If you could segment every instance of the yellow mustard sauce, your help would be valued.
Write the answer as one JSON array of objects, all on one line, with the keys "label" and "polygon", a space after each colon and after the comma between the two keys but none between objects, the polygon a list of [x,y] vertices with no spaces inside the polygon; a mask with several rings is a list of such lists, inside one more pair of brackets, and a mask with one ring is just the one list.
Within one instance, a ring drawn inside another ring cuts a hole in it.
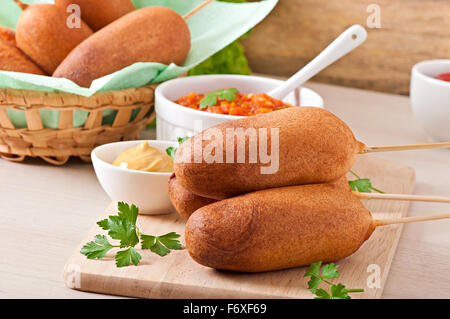
[{"label": "yellow mustard sauce", "polygon": [[160,172],[162,173],[173,172],[173,162],[170,156],[164,154],[157,149],[149,145],[148,142],[144,142],[137,146],[127,150],[120,154],[117,158],[113,163],[113,165],[134,170],[144,171],[149,172]]}]

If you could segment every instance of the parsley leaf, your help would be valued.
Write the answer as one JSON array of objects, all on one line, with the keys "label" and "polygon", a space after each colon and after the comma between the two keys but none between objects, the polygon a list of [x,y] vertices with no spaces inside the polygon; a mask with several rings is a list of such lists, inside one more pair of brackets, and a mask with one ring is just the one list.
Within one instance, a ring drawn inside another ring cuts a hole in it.
[{"label": "parsley leaf", "polygon": [[81,250],[81,254],[86,255],[88,259],[98,259],[103,258],[108,251],[114,247],[114,246],[110,244],[106,236],[102,235],[96,235],[94,239],[94,241],[89,242],[83,246]]},{"label": "parsley leaf", "polygon": [[305,271],[304,277],[312,277],[308,282],[308,288],[314,293],[315,293],[319,284],[326,279],[338,278],[339,273],[337,270],[338,266],[333,263],[327,264],[322,267],[322,262],[318,262],[310,265],[310,267]]},{"label": "parsley leaf", "polygon": [[313,293],[317,291],[316,290],[320,282],[322,281],[320,271],[321,266],[322,262],[318,262],[310,265],[310,268],[307,269],[304,275],[304,277],[308,277],[310,276],[311,278],[308,282],[308,287]]},{"label": "parsley leaf", "polygon": [[[86,243],[82,248],[80,253],[88,257],[88,259],[103,258],[107,252],[113,248],[126,248],[125,250],[121,250],[116,253],[115,258],[117,267],[123,267],[131,264],[138,265],[142,257],[134,248],[140,241],[141,236],[143,249],[149,249],[161,256],[167,255],[171,250],[182,249],[180,242],[176,239],[181,236],[174,232],[159,236],[141,235],[136,225],[139,209],[134,205],[129,205],[119,201],[117,215],[108,216],[108,218],[101,220],[97,222],[98,226],[104,230],[108,231],[108,235],[113,239],[120,241],[120,245],[112,245],[108,240],[107,236],[103,235],[96,235],[93,241]],[[183,142],[188,138],[178,138],[179,143]]]},{"label": "parsley leaf", "polygon": [[[315,299],[352,299],[347,293],[358,292],[363,292],[363,289],[347,289],[342,283],[334,284],[326,279],[339,278],[338,266],[333,263],[330,263],[322,266],[322,262],[317,262],[312,264],[305,272],[304,277],[312,277],[308,282],[308,289],[316,295]],[[325,283],[331,286],[330,289],[330,294],[324,288],[317,288],[321,282]]]},{"label": "parsley leaf", "polygon": [[[171,160],[175,160],[175,155],[177,151],[178,148],[176,147],[168,147],[166,150],[167,155],[168,155],[173,159]],[[180,145],[190,138],[189,136],[186,136],[182,138],[178,137],[177,140],[179,144]]]},{"label": "parsley leaf", "polygon": [[173,160],[174,160],[177,149],[176,147],[168,147],[166,150],[167,155],[169,155],[172,159]]},{"label": "parsley leaf", "polygon": [[316,296],[314,299],[331,299],[331,297],[328,293],[328,292],[321,288],[319,289],[315,292]]},{"label": "parsley leaf", "polygon": [[200,101],[200,108],[203,109],[213,106],[217,104],[217,100],[218,96],[217,92],[209,92],[211,93],[207,93],[204,98]]},{"label": "parsley leaf", "polygon": [[[117,224],[126,219],[133,226],[135,227],[138,214],[138,208],[134,205],[130,206],[127,204],[119,201],[118,206],[118,216],[110,216],[106,219],[96,222],[103,230],[109,230],[113,229],[117,232]],[[114,238],[117,239],[119,238]]]},{"label": "parsley leaf", "polygon": [[181,236],[174,232],[172,232],[161,236],[141,235],[142,249],[149,249],[153,252],[161,256],[164,256],[171,252],[169,250],[178,250],[182,249],[181,244],[177,239]]},{"label": "parsley leaf", "polygon": [[322,267],[322,277],[325,278],[330,279],[339,277],[339,273],[337,270],[338,266],[333,263],[329,263],[331,264],[327,264]]},{"label": "parsley leaf", "polygon": [[182,138],[180,137],[178,137],[177,140],[179,144],[180,145],[190,138],[189,136],[186,136]]},{"label": "parsley leaf", "polygon": [[348,292],[346,288],[343,284],[340,283],[336,285],[332,285],[330,288],[332,299],[351,299],[351,298],[348,294]]},{"label": "parsley leaf", "polygon": [[174,250],[180,250],[181,248],[181,243],[176,239],[180,237],[180,235],[174,232],[173,232],[157,237],[158,240],[168,248]]},{"label": "parsley leaf", "polygon": [[371,191],[372,185],[370,180],[368,179],[357,179],[359,180],[349,181],[350,188],[351,187],[354,191],[358,190],[360,192],[371,193]]},{"label": "parsley leaf", "polygon": [[102,228],[108,230],[108,235],[113,239],[120,240],[120,248],[129,247],[133,247],[139,242],[139,238],[138,238],[136,226],[132,224],[129,220],[123,217],[119,216],[110,216],[107,220],[100,221],[101,225],[104,225],[106,222],[107,228]]},{"label": "parsley leaf", "polygon": [[353,181],[348,181],[349,185],[353,191],[357,191],[367,193],[371,193],[372,191],[373,190],[379,193],[384,193],[384,192],[373,187],[372,183],[371,183],[370,179],[365,178],[365,179],[360,178],[356,173],[351,170],[350,171],[357,179]]},{"label": "parsley leaf", "polygon": [[97,225],[104,230],[109,230],[108,219],[104,219],[102,220],[97,222]]},{"label": "parsley leaf", "polygon": [[312,264],[311,264],[309,268],[306,271],[304,277],[306,277],[314,275],[320,277],[320,267],[321,269],[322,262],[317,262]]},{"label": "parsley leaf", "polygon": [[235,88],[230,88],[228,89],[220,89],[216,91],[208,93],[205,96],[200,102],[200,108],[203,108],[202,109],[216,105],[218,100],[222,100],[233,101],[236,99],[236,94],[240,92]]},{"label": "parsley leaf", "polygon": [[218,90],[218,95],[219,99],[230,101],[234,101],[236,98],[236,94],[240,92],[235,88],[229,88],[231,89],[226,89]]},{"label": "parsley leaf", "polygon": [[118,205],[118,211],[119,209],[118,216],[125,219],[126,219],[132,223],[135,227],[136,223],[139,209],[133,204],[131,207],[127,204],[123,202],[119,202]]},{"label": "parsley leaf", "polygon": [[141,255],[132,248],[131,247],[127,249],[122,251],[117,252],[116,257],[115,255],[116,265],[117,267],[121,267],[128,266],[132,263],[136,266],[138,265],[142,257]]},{"label": "parsley leaf", "polygon": [[317,289],[321,281],[322,281],[320,277],[318,277],[312,276],[310,280],[308,282],[308,288],[311,292],[316,293],[317,291]]}]

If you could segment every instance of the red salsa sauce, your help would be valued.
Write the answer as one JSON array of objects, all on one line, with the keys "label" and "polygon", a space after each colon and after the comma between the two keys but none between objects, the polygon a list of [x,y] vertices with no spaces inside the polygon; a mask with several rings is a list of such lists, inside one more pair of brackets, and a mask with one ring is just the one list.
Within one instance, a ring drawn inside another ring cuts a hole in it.
[{"label": "red salsa sauce", "polygon": [[225,99],[220,99],[218,96],[216,105],[204,107],[201,106],[201,101],[205,98],[205,94],[200,94],[193,92],[176,100],[175,103],[193,109],[206,112],[218,114],[241,116],[251,116],[264,113],[267,113],[286,108],[292,107],[292,105],[272,98],[265,93],[255,94],[247,94],[235,93],[235,97],[232,101]]}]

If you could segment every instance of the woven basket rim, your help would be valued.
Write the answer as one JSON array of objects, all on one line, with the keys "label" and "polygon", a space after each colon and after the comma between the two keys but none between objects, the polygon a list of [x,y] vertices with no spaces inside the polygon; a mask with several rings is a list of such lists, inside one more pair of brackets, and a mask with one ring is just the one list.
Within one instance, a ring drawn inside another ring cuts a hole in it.
[{"label": "woven basket rim", "polygon": [[78,105],[82,105],[87,108],[97,108],[98,106],[114,104],[119,106],[124,105],[128,105],[145,100],[152,99],[154,94],[154,90],[157,86],[157,84],[142,86],[143,87],[98,92],[89,97],[87,97],[71,93],[56,91],[43,91],[19,89],[7,88],[0,88],[0,105],[19,104],[26,106],[41,105],[50,105],[54,107],[60,107]]},{"label": "woven basket rim", "polygon": [[[62,92],[52,92],[6,88],[0,89],[0,158],[18,162],[22,161],[27,157],[40,157],[53,165],[63,165],[72,156],[76,156],[85,161],[89,161],[89,156],[92,149],[101,144],[122,140],[137,139],[145,126],[155,117],[154,106],[154,91],[158,84],[154,84],[137,88],[100,92],[88,97]],[[40,109],[55,110],[59,111],[57,128],[46,128]],[[23,113],[27,128],[17,128],[8,116],[8,109],[15,109]],[[86,122],[81,126],[74,127],[74,114],[75,110],[83,110],[88,112]],[[103,123],[103,115],[105,108],[116,110],[112,123]]]}]

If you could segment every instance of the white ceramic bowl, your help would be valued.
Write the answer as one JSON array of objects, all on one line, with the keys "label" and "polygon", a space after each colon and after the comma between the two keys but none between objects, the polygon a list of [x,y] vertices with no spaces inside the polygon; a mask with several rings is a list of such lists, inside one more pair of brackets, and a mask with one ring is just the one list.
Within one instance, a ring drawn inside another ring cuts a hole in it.
[{"label": "white ceramic bowl", "polygon": [[[283,83],[283,81],[264,77],[236,75],[206,75],[181,78],[168,81],[157,87],[155,94],[155,108],[157,116],[157,140],[174,140],[178,137],[191,136],[205,129],[229,120],[240,118],[240,116],[224,115],[205,112],[191,109],[177,104],[173,102],[179,98],[185,96],[191,92],[206,93],[220,89],[235,87],[243,94],[268,92]],[[323,107],[323,99],[315,92],[306,88],[301,88],[300,93],[294,91],[283,100],[293,105]]]},{"label": "white ceramic bowl", "polygon": [[442,73],[450,72],[450,60],[431,60],[417,63],[412,69],[410,95],[412,109],[415,117],[429,135],[436,141],[450,141],[450,82],[448,82],[436,79],[435,77]]},{"label": "white ceramic bowl", "polygon": [[[132,170],[115,166],[111,164],[122,152],[138,145],[144,141],[127,141],[102,145],[94,149],[91,154],[93,164],[98,180],[105,191],[113,201],[118,202],[122,201],[130,204],[134,204],[138,207],[141,214],[155,215],[171,213],[174,209],[169,198],[168,191],[168,181],[172,173],[157,173]],[[149,140],[149,145],[154,147],[165,153],[166,148],[172,146],[177,146],[178,143],[166,141],[153,141]]]}]

